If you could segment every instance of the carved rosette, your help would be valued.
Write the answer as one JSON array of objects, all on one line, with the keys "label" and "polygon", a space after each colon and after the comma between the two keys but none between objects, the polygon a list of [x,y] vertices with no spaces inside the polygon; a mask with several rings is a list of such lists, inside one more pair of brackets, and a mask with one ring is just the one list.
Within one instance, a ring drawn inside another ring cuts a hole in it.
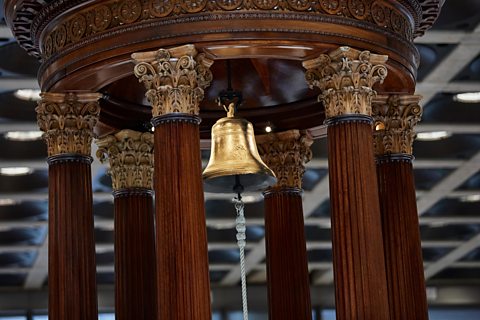
[{"label": "carved rosette", "polygon": [[123,130],[115,134],[107,136],[97,140],[98,149],[96,154],[99,160],[104,164],[108,159],[110,166],[108,172],[112,178],[113,189],[116,191],[124,189],[141,188],[153,190],[153,176],[154,172],[153,161],[153,153],[154,141],[153,134],[147,132],[143,133],[131,130]]},{"label": "carved rosette", "polygon": [[306,79],[310,88],[317,87],[322,91],[318,98],[324,105],[327,119],[337,116],[352,114],[361,114],[371,116],[371,102],[376,93],[372,88],[375,83],[382,83],[387,75],[387,69],[385,66],[388,56],[373,54],[368,51],[360,51],[347,47],[340,47],[340,48],[328,54],[322,54],[317,58],[303,62],[303,66],[307,69],[306,74]]},{"label": "carved rosette", "polygon": [[145,86],[147,90],[146,96],[153,109],[152,111],[153,117],[161,116],[172,113],[181,113],[195,115],[199,115],[199,105],[204,96],[204,89],[209,86],[212,79],[212,74],[209,68],[214,62],[206,58],[204,54],[198,54],[193,45],[186,45],[170,49],[162,49],[153,52],[137,53],[132,54],[132,57],[135,61],[134,73]]},{"label": "carved rosette", "polygon": [[90,156],[91,150],[91,143],[94,135],[93,130],[98,120],[100,109],[98,101],[102,95],[95,93],[41,93],[41,98],[36,109],[38,126],[44,133],[43,137],[47,144],[48,150],[48,156],[53,156],[61,154],[77,154]]},{"label": "carved rosette", "polygon": [[413,143],[415,136],[414,127],[420,121],[422,113],[422,109],[419,103],[421,96],[415,95],[380,95],[374,98],[372,107],[373,109],[373,116],[375,121],[374,142],[374,148],[376,157],[393,154],[406,154],[411,155]]},{"label": "carved rosette", "polygon": [[[439,0],[423,0],[421,5],[415,1],[341,0],[320,0],[316,1],[300,0],[190,0],[186,1],[158,0],[103,0],[84,6],[83,10],[75,10],[70,14],[56,23],[52,29],[45,28],[45,21],[59,12],[65,12],[72,8],[71,1],[57,1],[46,5],[44,0],[29,1],[27,6],[18,3],[14,30],[16,35],[27,34],[35,39],[35,35],[42,35],[41,46],[42,58],[47,59],[56,54],[62,53],[67,48],[72,49],[72,45],[78,44],[91,37],[97,36],[101,33],[111,34],[111,30],[124,26],[154,21],[165,18],[173,19],[180,18],[188,18],[194,20],[199,20],[201,15],[237,13],[241,15],[253,15],[265,13],[285,15],[291,14],[312,16],[318,19],[327,18],[331,16],[346,18],[359,23],[367,23],[392,32],[410,42],[414,35],[421,35],[429,28],[439,14],[440,6]],[[29,43],[25,48],[38,56],[35,46]],[[21,44],[32,41],[28,38],[20,40]],[[417,21],[422,14],[423,7],[423,19]],[[43,2],[43,8],[37,2]]]},{"label": "carved rosette", "polygon": [[305,169],[305,164],[311,160],[312,154],[310,147],[313,143],[312,139],[306,131],[291,130],[285,132],[262,135],[256,137],[258,150],[263,160],[273,171],[277,177],[278,181],[274,188],[302,188],[302,180]]}]

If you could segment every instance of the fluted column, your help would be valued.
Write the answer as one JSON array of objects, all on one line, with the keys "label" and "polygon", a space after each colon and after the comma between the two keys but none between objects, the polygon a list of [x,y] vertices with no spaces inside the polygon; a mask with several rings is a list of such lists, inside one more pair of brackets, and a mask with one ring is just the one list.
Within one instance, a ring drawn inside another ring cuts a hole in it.
[{"label": "fluted column", "polygon": [[212,75],[209,69],[212,62],[197,52],[192,44],[166,50],[161,49],[154,52],[138,53],[131,55],[136,62],[134,73],[147,88],[146,96],[152,106],[152,123],[155,127],[154,141],[156,212],[157,265],[158,269],[158,318],[173,320],[210,320],[211,316],[207,242],[206,235],[206,224],[201,167],[199,127],[199,104],[203,98],[204,90],[210,83]]},{"label": "fluted column", "polygon": [[41,93],[42,98],[36,109],[38,124],[41,130],[45,132],[44,136],[48,149],[49,179],[49,223],[48,244],[49,264],[48,268],[49,304],[49,320],[98,320],[97,303],[95,251],[91,175],[91,143],[93,135],[93,128],[97,122],[100,109],[98,102],[101,95],[94,93]]},{"label": "fluted column", "polygon": [[114,218],[115,242],[115,310],[117,320],[150,320],[157,319],[157,308],[155,242],[153,202],[153,134],[147,132],[143,133],[130,130],[123,130],[113,135],[109,135],[96,141],[98,146],[97,155],[102,162],[109,161],[110,165],[109,173],[112,178],[115,214]]},{"label": "fluted column", "polygon": [[333,255],[337,319],[389,320],[385,264],[383,246],[377,181],[373,150],[373,135],[371,111],[371,101],[376,92],[371,87],[386,77],[387,71],[385,63],[388,57],[346,47],[341,47],[334,51],[304,62],[307,81],[311,87],[319,87],[322,92],[319,97],[325,107],[328,129],[328,142],[331,214],[332,218]]},{"label": "fluted column", "polygon": [[422,320],[428,319],[428,312],[419,227],[412,162],[412,146],[415,134],[414,127],[420,119],[422,110],[418,103],[421,97],[413,95],[381,95],[373,99],[373,114],[375,121],[374,141],[378,180],[387,276],[388,294],[390,310],[390,319],[397,320],[417,319]]},{"label": "fluted column", "polygon": [[276,320],[287,320],[296,319],[309,320],[312,316],[307,255],[302,202],[302,180],[305,169],[303,165],[311,159],[312,154],[310,148],[313,141],[305,131],[292,130],[284,132],[260,136],[256,137],[259,151],[263,161],[274,171],[278,180],[277,184],[264,192],[265,202],[265,231],[269,319]]}]

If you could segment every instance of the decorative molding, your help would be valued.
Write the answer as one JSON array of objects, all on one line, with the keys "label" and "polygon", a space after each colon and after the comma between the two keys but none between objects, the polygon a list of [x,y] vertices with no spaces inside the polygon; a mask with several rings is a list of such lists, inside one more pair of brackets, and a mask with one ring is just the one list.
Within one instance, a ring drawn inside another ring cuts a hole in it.
[{"label": "decorative molding", "polygon": [[92,139],[94,135],[93,130],[98,120],[100,109],[98,101],[102,95],[95,93],[70,93],[41,93],[41,99],[36,107],[37,117],[37,122],[40,129],[45,132],[43,137],[47,144],[49,157],[61,154],[77,154],[90,156]]},{"label": "decorative molding", "polygon": [[[108,32],[113,28],[156,19],[173,18],[185,16],[194,16],[200,14],[214,14],[232,12],[258,12],[267,11],[276,13],[295,12],[313,15],[336,16],[370,23],[399,35],[409,41],[413,41],[413,35],[417,22],[415,21],[418,14],[414,9],[400,2],[393,2],[374,0],[308,1],[280,0],[204,0],[182,1],[165,1],[149,0],[145,1],[133,0],[108,0],[91,6],[86,10],[76,12],[67,20],[59,24],[51,31],[47,32],[42,42],[42,55],[45,60],[54,54],[62,51],[65,46],[76,43],[84,39],[102,32]],[[43,31],[38,26],[39,22],[35,21],[35,32]]]},{"label": "decorative molding", "polygon": [[153,134],[147,132],[143,133],[131,130],[123,130],[113,135],[109,135],[95,141],[98,146],[96,156],[103,164],[108,160],[110,164],[108,172],[112,178],[113,191],[118,191],[124,189],[128,189],[139,188],[153,190],[154,158],[153,154],[154,142]]},{"label": "decorative molding", "polygon": [[373,54],[368,51],[361,51],[347,47],[341,47],[327,54],[322,54],[317,58],[302,62],[306,70],[306,79],[310,88],[317,87],[322,91],[318,98],[324,105],[327,118],[351,114],[358,114],[371,115],[371,102],[376,93],[372,88],[374,84],[378,82],[382,83],[387,75],[387,68],[384,66],[388,58],[386,55],[381,55]]},{"label": "decorative molding", "polygon": [[438,18],[440,14],[441,9],[445,1],[446,0],[421,0],[420,3],[422,14],[422,18],[421,16],[420,22],[414,33],[414,37],[419,37],[425,34],[425,32],[429,30],[433,25]]},{"label": "decorative molding", "polygon": [[49,156],[47,159],[47,164],[49,165],[53,165],[63,163],[82,163],[90,165],[93,161],[93,157],[79,154],[75,154],[61,153],[63,154],[52,155],[54,156]]},{"label": "decorative molding", "polygon": [[375,121],[374,144],[375,155],[378,157],[394,154],[406,154],[411,155],[413,143],[415,136],[414,127],[420,121],[422,113],[422,109],[419,103],[421,96],[415,95],[379,95],[372,100],[373,116]]},{"label": "decorative molding", "polygon": [[306,131],[291,130],[279,133],[274,133],[258,136],[256,138],[258,150],[263,160],[267,165],[275,174],[278,180],[276,185],[272,188],[277,188],[302,189],[302,180],[305,169],[305,164],[311,160],[312,156],[312,152],[310,148],[313,142],[313,140]]},{"label": "decorative molding", "polygon": [[145,86],[147,90],[146,96],[153,108],[152,113],[154,118],[160,116],[172,113],[179,113],[195,115],[199,114],[199,105],[204,96],[204,89],[209,86],[212,80],[212,74],[209,68],[214,62],[206,58],[204,54],[198,54],[193,45],[186,45],[169,49],[161,49],[155,51],[131,54],[135,62],[134,73]]},{"label": "decorative molding", "polygon": [[[363,21],[348,19],[332,15],[320,15],[289,12],[291,13],[268,12],[270,11],[260,12],[251,11],[242,13],[242,19],[261,20],[271,20],[276,21],[275,25],[266,25],[262,27],[248,27],[241,25],[234,27],[225,23],[219,25],[212,23],[216,27],[208,29],[203,28],[190,31],[184,31],[180,28],[172,28],[177,25],[209,21],[215,22],[236,20],[238,13],[232,12],[217,13],[209,15],[184,16],[174,19],[157,19],[148,23],[130,25],[115,29],[110,32],[97,34],[64,48],[62,51],[53,55],[41,64],[38,74],[49,74],[49,76],[40,80],[43,88],[51,88],[61,79],[65,77],[64,73],[52,67],[59,59],[69,56],[67,61],[61,62],[66,69],[73,65],[84,62],[85,57],[74,54],[78,51],[87,49],[89,59],[110,50],[123,47],[140,45],[146,41],[142,37],[124,42],[120,41],[124,35],[154,29],[169,29],[173,31],[166,33],[160,32],[149,38],[148,41],[163,41],[170,38],[169,43],[185,36],[205,37],[229,34],[266,33],[275,34],[275,38],[285,39],[291,33],[303,33],[318,37],[340,37],[340,42],[351,41],[363,43],[376,47],[380,50],[387,51],[393,55],[402,56],[406,54],[399,47],[409,51],[408,56],[413,57],[404,67],[413,72],[418,68],[419,54],[413,43],[386,29]],[[299,23],[306,22],[316,25],[324,23],[337,25],[336,32],[328,32],[323,29],[317,29],[301,30],[292,26],[279,28],[279,25],[283,26],[283,21]],[[378,34],[382,39],[387,38],[391,42],[397,43],[397,48],[393,48],[389,43],[379,42],[377,38],[373,39],[364,37],[360,34],[345,33],[345,30],[352,27],[365,30]],[[116,37],[115,45],[105,48],[97,44],[108,40]]]},{"label": "decorative molding", "polygon": [[361,123],[369,125],[372,125],[374,121],[372,117],[362,114],[348,114],[346,115],[342,115],[329,118],[324,121],[324,125],[328,126],[327,127],[339,125],[347,123]]}]

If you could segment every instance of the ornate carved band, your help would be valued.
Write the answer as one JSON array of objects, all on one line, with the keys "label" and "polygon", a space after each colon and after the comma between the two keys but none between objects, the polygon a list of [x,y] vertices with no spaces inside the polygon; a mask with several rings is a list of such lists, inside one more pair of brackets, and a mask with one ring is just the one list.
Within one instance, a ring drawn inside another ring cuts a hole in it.
[{"label": "ornate carved band", "polygon": [[395,163],[403,162],[406,163],[412,163],[414,159],[414,156],[409,154],[388,154],[390,155],[377,156],[375,159],[376,164]]},{"label": "ornate carved band", "polygon": [[114,191],[118,191],[124,189],[140,188],[153,190],[153,175],[154,171],[153,162],[153,149],[154,141],[152,133],[142,133],[130,130],[123,130],[114,135],[110,135],[97,140],[96,143],[98,145],[97,156],[102,163],[106,162],[108,158],[110,164],[109,173],[112,178],[112,182]]},{"label": "ornate carved band", "polygon": [[151,120],[151,124],[155,127],[162,124],[171,123],[175,122],[176,123],[180,122],[193,124],[198,125],[201,123],[201,119],[199,116],[191,114],[177,113],[171,113],[166,115],[158,116],[156,117]]},{"label": "ornate carved band", "polygon": [[209,86],[212,79],[212,74],[209,68],[214,62],[206,58],[204,54],[198,54],[193,45],[186,45],[170,49],[161,49],[157,51],[139,53],[135,53],[131,56],[135,61],[134,73],[145,86],[147,90],[146,96],[153,108],[152,113],[154,117],[160,116],[172,113],[179,113],[199,115],[199,105],[204,96],[204,89]]},{"label": "ornate carved band", "polygon": [[59,154],[47,157],[47,162],[49,166],[62,163],[82,163],[90,165],[93,161],[93,157],[84,155],[77,154],[73,154],[63,153],[64,154]]},{"label": "ornate carved band", "polygon": [[[77,43],[88,37],[104,32],[117,27],[161,18],[211,14],[214,21],[222,18],[212,14],[220,14],[224,12],[237,12],[241,13],[268,12],[279,14],[288,13],[303,13],[307,15],[320,15],[342,17],[354,20],[367,22],[395,33],[408,41],[412,41],[418,12],[398,1],[364,0],[321,1],[291,0],[195,0],[191,1],[125,0],[111,0],[107,1],[101,1],[85,10],[76,12],[71,18],[59,24],[43,38],[42,52],[43,57],[47,58],[60,51],[67,45]],[[34,20],[35,32],[42,32],[38,22]]]},{"label": "ornate carved band", "polygon": [[322,54],[317,58],[303,62],[303,66],[307,69],[306,74],[306,79],[310,88],[317,87],[323,92],[319,95],[319,101],[323,102],[326,113],[326,118],[350,114],[358,114],[371,115],[371,104],[372,98],[376,93],[372,88],[375,83],[383,81],[387,75],[387,69],[385,66],[388,56],[373,54],[368,51],[361,51],[347,47],[341,47],[336,50],[328,54]]},{"label": "ornate carved band", "polygon": [[412,154],[412,147],[415,136],[414,127],[420,120],[422,113],[422,109],[419,103],[421,96],[415,95],[380,95],[374,98],[372,107],[375,124],[374,140],[375,154],[378,157],[391,154]]},{"label": "ornate carved band", "polygon": [[324,124],[330,127],[331,126],[339,125],[347,123],[361,123],[366,124],[371,126],[372,125],[374,121],[372,117],[362,114],[349,114],[345,115],[342,115],[329,118],[324,121]]},{"label": "ornate carved band", "polygon": [[114,198],[131,197],[151,197],[155,194],[154,193],[152,189],[140,188],[126,188],[128,189],[123,189],[115,190],[113,193]]},{"label": "ornate carved band", "polygon": [[100,107],[98,101],[101,97],[101,94],[93,93],[41,93],[42,98],[36,109],[37,115],[37,121],[40,128],[44,132],[44,138],[48,147],[48,153],[49,157],[60,154],[77,154],[90,156],[91,150],[91,144],[93,136],[93,129],[97,122],[100,111]]},{"label": "ornate carved band", "polygon": [[301,190],[302,186],[302,180],[305,169],[304,165],[312,159],[312,153],[310,147],[313,141],[306,131],[291,130],[284,132],[264,135],[256,137],[259,152],[263,160],[274,172],[278,180],[274,188],[284,188]]}]

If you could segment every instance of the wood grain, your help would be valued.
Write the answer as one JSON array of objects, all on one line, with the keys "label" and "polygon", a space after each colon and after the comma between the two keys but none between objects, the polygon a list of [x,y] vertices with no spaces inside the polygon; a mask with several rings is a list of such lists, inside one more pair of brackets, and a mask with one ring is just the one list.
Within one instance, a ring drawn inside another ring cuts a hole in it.
[{"label": "wood grain", "polygon": [[390,319],[387,295],[387,289],[378,193],[373,151],[372,125],[368,122],[352,120],[356,116],[352,116],[348,121],[341,121],[328,126],[328,142],[329,166],[333,253],[335,288],[337,320],[385,320]]},{"label": "wood grain", "polygon": [[270,189],[265,195],[265,230],[268,298],[269,320],[288,320],[295,319],[310,320],[312,316],[307,255],[305,237],[301,191]]},{"label": "wood grain", "polygon": [[118,193],[114,193],[115,197],[114,203],[115,213],[114,223],[115,227],[115,292],[116,320],[150,320],[157,319],[156,265],[153,199],[151,190],[143,189],[125,189]]},{"label": "wood grain", "polygon": [[411,161],[383,160],[377,163],[377,167],[382,224],[387,276],[388,294],[390,309],[390,319],[395,320],[413,319],[428,320],[428,310],[423,265],[420,236],[413,171]]},{"label": "wood grain", "polygon": [[158,124],[155,129],[155,188],[157,256],[158,275],[158,319],[179,320],[211,320],[211,315],[206,224],[201,166],[199,130],[198,124],[179,120],[172,120],[171,122]]},{"label": "wood grain", "polygon": [[[49,277],[48,281],[49,291],[49,320],[98,320],[97,307],[96,274],[94,230],[92,200],[91,168],[89,163],[73,161],[71,156],[69,161],[58,161],[49,165],[49,268]],[[80,161],[86,157],[79,156]]]}]

